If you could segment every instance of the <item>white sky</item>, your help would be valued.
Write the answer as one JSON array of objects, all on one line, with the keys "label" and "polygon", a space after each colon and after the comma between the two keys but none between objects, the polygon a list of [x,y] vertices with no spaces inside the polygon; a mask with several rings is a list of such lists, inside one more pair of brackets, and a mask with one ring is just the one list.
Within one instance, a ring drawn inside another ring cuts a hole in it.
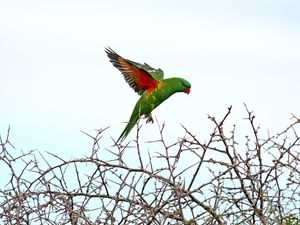
[{"label": "white sky", "polygon": [[[128,119],[139,96],[133,92],[125,82],[122,76],[109,62],[104,52],[104,47],[109,46],[126,58],[139,62],[146,62],[154,67],[163,68],[166,77],[179,76],[189,80],[192,86],[190,95],[176,94],[155,110],[153,114],[161,123],[166,121],[166,133],[173,141],[184,133],[180,122],[197,135],[209,135],[207,114],[218,116],[225,114],[228,106],[233,105],[232,121],[237,124],[244,123],[242,118],[246,116],[243,103],[255,112],[257,120],[265,128],[275,132],[289,124],[290,113],[300,116],[300,16],[299,12],[300,1],[283,0],[279,1],[263,0],[229,1],[216,0],[206,1],[142,1],[138,0],[122,1],[8,1],[0,0],[0,134],[4,135],[9,125],[11,126],[11,141],[19,150],[37,149],[61,155],[63,151],[67,157],[83,155],[89,150],[90,140],[83,135],[80,130],[93,134],[95,129],[111,126],[107,133],[107,144],[111,145],[110,137],[118,138]],[[143,126],[142,133],[144,141],[157,137],[157,124]],[[128,140],[134,137],[133,131]]]}]

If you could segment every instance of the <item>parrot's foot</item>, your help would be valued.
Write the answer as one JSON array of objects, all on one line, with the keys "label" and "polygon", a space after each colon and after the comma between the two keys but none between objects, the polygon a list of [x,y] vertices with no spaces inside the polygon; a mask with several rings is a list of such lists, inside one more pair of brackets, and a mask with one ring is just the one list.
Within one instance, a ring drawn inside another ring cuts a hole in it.
[{"label": "parrot's foot", "polygon": [[149,122],[153,123],[154,121],[151,113],[145,116],[146,119],[147,117],[146,123],[151,123]]}]

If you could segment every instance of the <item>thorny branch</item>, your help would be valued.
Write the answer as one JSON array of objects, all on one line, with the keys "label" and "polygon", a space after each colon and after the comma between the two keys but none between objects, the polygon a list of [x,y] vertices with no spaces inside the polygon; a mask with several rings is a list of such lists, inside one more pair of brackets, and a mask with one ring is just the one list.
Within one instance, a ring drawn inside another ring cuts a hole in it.
[{"label": "thorny branch", "polygon": [[186,135],[171,144],[165,140],[164,125],[159,126],[160,139],[142,144],[139,137],[140,126],[138,126],[136,140],[123,145],[114,143],[111,148],[101,141],[107,128],[98,130],[95,136],[85,133],[92,141],[91,154],[82,158],[67,160],[51,153],[24,152],[16,150],[10,142],[10,127],[5,138],[0,137],[0,162],[2,177],[0,184],[0,221],[6,224],[154,224],[284,224],[287,220],[300,215],[300,146],[299,125],[300,119],[293,115],[292,123],[281,131],[273,135],[264,135],[262,129],[257,125],[254,114],[245,106],[247,123],[251,132],[245,135],[245,140],[239,138],[243,133],[243,129],[236,125],[230,125],[231,105],[221,120],[208,115],[213,125],[208,139],[199,138],[182,125]]}]

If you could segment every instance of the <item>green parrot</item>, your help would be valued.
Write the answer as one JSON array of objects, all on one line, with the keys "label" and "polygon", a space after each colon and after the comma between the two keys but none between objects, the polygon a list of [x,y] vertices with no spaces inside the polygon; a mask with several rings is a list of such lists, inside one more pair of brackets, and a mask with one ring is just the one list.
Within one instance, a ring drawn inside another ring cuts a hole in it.
[{"label": "green parrot", "polygon": [[124,130],[121,134],[116,143],[121,142],[125,139],[135,125],[139,119],[143,115],[147,118],[147,122],[153,122],[151,112],[164,101],[174,94],[178,92],[190,93],[191,84],[187,80],[180,78],[176,77],[164,79],[164,72],[160,69],[156,69],[152,67],[147,64],[141,64],[124,58],[119,55],[110,48],[106,48],[105,51],[111,62],[123,75],[126,81],[129,85],[136,92],[141,96],[137,102],[132,113],[128,123]]}]

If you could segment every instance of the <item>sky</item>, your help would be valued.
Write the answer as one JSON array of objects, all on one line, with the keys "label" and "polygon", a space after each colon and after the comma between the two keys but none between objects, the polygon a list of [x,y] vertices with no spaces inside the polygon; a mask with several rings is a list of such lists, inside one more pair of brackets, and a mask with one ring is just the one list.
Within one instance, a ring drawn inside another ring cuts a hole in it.
[{"label": "sky", "polygon": [[[0,134],[4,137],[9,126],[11,127],[11,141],[17,149],[47,151],[69,158],[87,155],[90,151],[91,141],[81,130],[93,135],[96,129],[110,127],[105,134],[105,145],[112,146],[112,140],[119,137],[139,97],[125,82],[120,72],[112,66],[104,52],[104,48],[109,46],[124,57],[142,63],[146,62],[154,67],[163,69],[166,77],[180,76],[192,83],[191,94],[177,93],[153,111],[153,115],[160,124],[166,123],[165,135],[173,141],[184,134],[182,124],[199,137],[205,139],[210,133],[211,125],[207,118],[207,114],[221,118],[227,111],[227,107],[233,105],[231,122],[238,125],[245,123],[246,113],[243,102],[255,113],[258,122],[265,129],[275,133],[283,129],[290,123],[291,113],[300,116],[300,16],[299,12],[300,2],[296,0],[253,0],[169,1],[112,0],[108,1],[33,1],[8,1],[0,0]],[[141,134],[143,141],[159,138],[157,122],[142,126]],[[134,130],[127,140],[133,139],[135,134]]]}]

